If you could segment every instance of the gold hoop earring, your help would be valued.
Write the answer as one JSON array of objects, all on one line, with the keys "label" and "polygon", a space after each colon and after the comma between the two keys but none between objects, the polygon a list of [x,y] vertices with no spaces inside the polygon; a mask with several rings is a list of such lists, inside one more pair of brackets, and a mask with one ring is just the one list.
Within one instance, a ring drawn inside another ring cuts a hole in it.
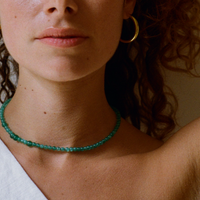
[{"label": "gold hoop earring", "polygon": [[132,16],[130,16],[130,17],[134,23],[135,27],[135,34],[132,39],[128,40],[126,40],[120,39],[120,42],[125,43],[130,43],[134,41],[137,37],[139,33],[139,25],[137,20]]}]

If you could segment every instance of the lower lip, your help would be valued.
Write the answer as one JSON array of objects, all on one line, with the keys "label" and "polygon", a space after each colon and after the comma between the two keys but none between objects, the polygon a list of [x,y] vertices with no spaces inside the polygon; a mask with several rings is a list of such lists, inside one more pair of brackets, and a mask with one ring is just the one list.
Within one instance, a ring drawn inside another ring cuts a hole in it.
[{"label": "lower lip", "polygon": [[56,47],[65,48],[74,47],[81,44],[82,43],[86,40],[86,37],[82,37],[66,38],[54,38],[48,37],[50,38],[45,38],[37,39],[40,41],[45,44]]}]

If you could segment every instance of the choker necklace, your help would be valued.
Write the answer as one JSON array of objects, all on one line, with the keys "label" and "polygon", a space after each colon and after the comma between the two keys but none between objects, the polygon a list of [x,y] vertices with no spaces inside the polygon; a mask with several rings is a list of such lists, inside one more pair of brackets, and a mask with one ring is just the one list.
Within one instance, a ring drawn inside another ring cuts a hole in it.
[{"label": "choker necklace", "polygon": [[86,151],[91,150],[98,147],[102,145],[113,137],[118,130],[120,126],[121,120],[121,116],[118,110],[117,109],[112,107],[112,108],[116,114],[117,123],[116,124],[112,132],[105,138],[99,142],[96,143],[92,145],[81,147],[61,147],[46,145],[41,144],[23,139],[11,131],[11,130],[5,120],[4,115],[4,111],[11,99],[8,99],[2,106],[0,110],[0,115],[2,126],[10,136],[10,138],[11,138],[16,141],[28,146],[29,147],[34,147],[47,150],[51,150],[65,152],[75,152]]}]

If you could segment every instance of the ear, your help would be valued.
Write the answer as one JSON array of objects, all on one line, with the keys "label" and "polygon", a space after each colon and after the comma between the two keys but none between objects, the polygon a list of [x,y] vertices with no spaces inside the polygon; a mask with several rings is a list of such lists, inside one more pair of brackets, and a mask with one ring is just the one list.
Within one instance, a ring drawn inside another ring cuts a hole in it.
[{"label": "ear", "polygon": [[136,1],[137,0],[124,0],[124,17],[123,15],[124,19],[128,19],[133,12],[135,7]]}]

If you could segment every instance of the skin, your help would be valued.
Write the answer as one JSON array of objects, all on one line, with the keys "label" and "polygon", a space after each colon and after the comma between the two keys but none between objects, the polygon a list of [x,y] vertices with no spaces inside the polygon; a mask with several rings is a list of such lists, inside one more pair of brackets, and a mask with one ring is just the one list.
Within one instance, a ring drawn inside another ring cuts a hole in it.
[{"label": "skin", "polygon": [[[0,13],[1,23],[4,40],[9,51],[13,57],[19,64],[20,75],[16,93],[5,112],[5,118],[12,130],[23,138],[45,144],[60,146],[84,146],[92,144],[101,140],[111,132],[116,122],[115,114],[108,104],[104,92],[104,79],[105,65],[114,53],[119,43],[123,20],[128,18],[134,9],[135,0],[94,0],[0,0]],[[199,125],[198,120],[182,130],[164,144],[142,133],[122,119],[120,128],[115,136],[104,145],[92,151],[68,154],[48,151],[27,147],[10,139],[5,131],[0,127],[0,138],[7,146],[27,173],[48,199],[58,200],[91,199],[139,199],[143,200],[156,199],[166,200],[173,199],[194,199],[194,188],[200,186],[195,181],[199,171],[199,152]],[[42,31],[51,26],[76,28],[88,36],[87,41],[80,45],[72,48],[60,49],[42,44],[34,39]]]}]

